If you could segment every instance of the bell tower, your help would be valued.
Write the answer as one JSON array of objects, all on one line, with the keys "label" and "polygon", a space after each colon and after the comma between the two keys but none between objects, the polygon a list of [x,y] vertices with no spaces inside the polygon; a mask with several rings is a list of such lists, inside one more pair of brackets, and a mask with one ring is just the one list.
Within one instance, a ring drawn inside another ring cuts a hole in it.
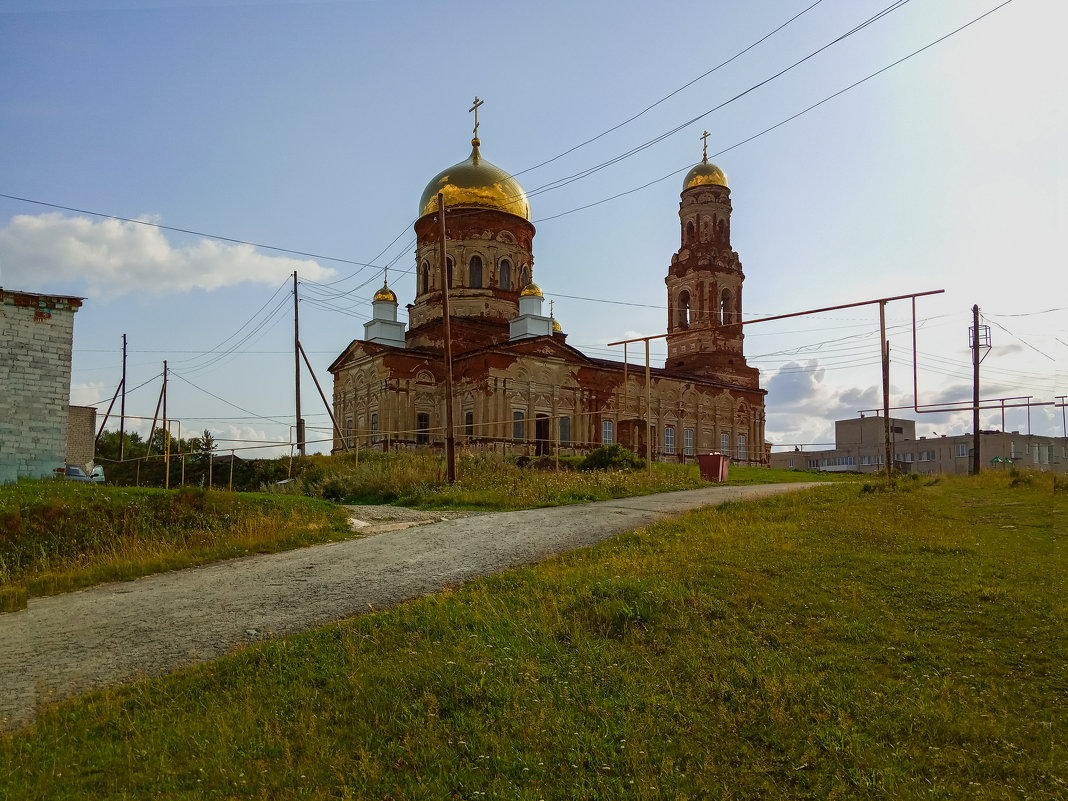
[{"label": "bell tower", "polygon": [[681,230],[681,247],[672,258],[666,281],[668,300],[668,354],[665,367],[754,388],[758,387],[759,372],[745,363],[741,321],[743,272],[738,254],[732,250],[730,238],[731,201],[725,173],[707,159],[707,132],[704,132],[704,158],[684,178],[679,211]]}]

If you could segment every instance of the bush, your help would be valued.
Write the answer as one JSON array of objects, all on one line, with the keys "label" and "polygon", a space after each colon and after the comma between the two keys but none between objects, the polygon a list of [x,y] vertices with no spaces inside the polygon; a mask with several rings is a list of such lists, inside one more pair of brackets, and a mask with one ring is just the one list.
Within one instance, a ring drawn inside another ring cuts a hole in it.
[{"label": "bush", "polygon": [[610,445],[603,445],[592,451],[583,459],[580,466],[580,470],[636,470],[645,467],[645,462],[632,451],[619,444],[615,443]]}]

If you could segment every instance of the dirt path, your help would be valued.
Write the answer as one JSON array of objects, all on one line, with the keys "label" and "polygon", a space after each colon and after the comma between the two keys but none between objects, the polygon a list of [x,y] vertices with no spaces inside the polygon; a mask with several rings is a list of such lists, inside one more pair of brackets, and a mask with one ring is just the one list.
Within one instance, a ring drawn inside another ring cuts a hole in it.
[{"label": "dirt path", "polygon": [[208,661],[264,638],[301,632],[346,617],[435,592],[447,585],[539,561],[558,553],[592,545],[615,535],[694,508],[731,501],[754,499],[819,486],[808,483],[709,488],[554,508],[464,516],[396,510],[373,511],[382,507],[351,507],[351,513],[372,536],[269,555],[253,556],[30,601],[26,610],[0,615],[0,729],[18,728],[33,722],[36,708],[94,689],[170,672],[191,664]]}]

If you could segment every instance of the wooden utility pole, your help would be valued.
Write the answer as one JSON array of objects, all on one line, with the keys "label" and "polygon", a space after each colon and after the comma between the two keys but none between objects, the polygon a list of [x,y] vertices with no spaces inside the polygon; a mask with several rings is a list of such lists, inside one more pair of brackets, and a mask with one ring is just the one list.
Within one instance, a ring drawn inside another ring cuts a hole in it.
[{"label": "wooden utility pole", "polygon": [[120,405],[120,423],[119,462],[124,461],[124,434],[125,412],[126,385],[127,369],[127,335],[123,333],[123,349],[122,378],[121,382],[122,394]]},{"label": "wooden utility pole", "polygon": [[164,447],[165,451],[164,455],[165,475],[165,488],[169,489],[169,472],[170,450],[170,432],[169,423],[167,415],[167,395],[168,369],[167,360],[164,360],[163,382],[162,393],[162,419],[163,429],[165,433],[164,438]]},{"label": "wooden utility pole", "polygon": [[890,407],[889,396],[889,343],[886,337],[885,306],[886,300],[879,301],[880,321],[881,357],[884,427],[884,437],[886,469],[888,480],[891,476],[893,469],[893,459],[891,435],[891,426],[889,414]]},{"label": "wooden utility pole", "polygon": [[[146,459],[151,453],[152,442],[156,428],[156,424],[159,418],[160,409],[164,399],[166,384],[165,378],[164,383],[161,389],[158,399],[147,443],[146,454]],[[166,360],[164,363],[166,373]]]},{"label": "wooden utility pole", "polygon": [[443,193],[438,192],[438,211],[440,228],[439,256],[441,272],[441,287],[443,322],[445,373],[446,436],[445,440],[446,454],[447,481],[451,486],[455,481],[455,450],[453,408],[452,356],[449,303],[448,299],[449,291],[446,245],[446,231],[444,198]]},{"label": "wooden utility pole", "polygon": [[295,405],[296,427],[297,447],[301,456],[306,456],[304,430],[301,412],[300,369],[299,319],[298,296],[298,279],[297,272],[293,272],[294,326],[294,355],[295,377]]},{"label": "wooden utility pole", "polygon": [[326,409],[327,413],[340,440],[342,449],[347,452],[350,448],[344,434],[320,385],[308,358],[302,346],[298,344],[299,352],[303,358]]},{"label": "wooden utility pole", "polygon": [[973,314],[972,345],[973,357],[973,450],[972,475],[979,475],[981,467],[980,446],[980,391],[979,366],[980,362],[979,341],[980,330],[979,325],[979,308],[977,304],[972,308]]}]

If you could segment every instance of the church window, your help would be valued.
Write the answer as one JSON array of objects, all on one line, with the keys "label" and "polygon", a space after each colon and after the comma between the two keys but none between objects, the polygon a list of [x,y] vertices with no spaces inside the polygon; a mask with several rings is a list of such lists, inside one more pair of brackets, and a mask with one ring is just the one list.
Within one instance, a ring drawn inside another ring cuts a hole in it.
[{"label": "church window", "polygon": [[520,440],[524,439],[524,414],[520,411],[513,411],[513,429],[512,436],[513,440]]},{"label": "church window", "polygon": [[677,309],[677,327],[684,329],[688,329],[690,322],[690,296],[688,291],[684,290],[678,294]]},{"label": "church window", "polygon": [[501,259],[499,266],[499,283],[500,289],[507,291],[511,290],[512,277],[511,274],[511,263],[506,259]]},{"label": "church window", "polygon": [[350,447],[352,445],[353,431],[353,423],[352,418],[347,418],[345,425],[345,430],[348,432],[347,443]]},{"label": "church window", "polygon": [[734,322],[732,309],[731,306],[732,296],[729,289],[724,289],[721,296],[721,321],[724,326]]},{"label": "church window", "polygon": [[530,270],[528,265],[523,265],[520,271],[520,276],[519,283],[521,288],[525,287],[530,284],[531,280]]},{"label": "church window", "polygon": [[691,244],[694,240],[695,234],[695,230],[694,225],[692,220],[686,222],[685,237],[684,244]]},{"label": "church window", "polygon": [[571,418],[568,416],[562,416],[559,421],[559,440],[561,445],[571,444]]},{"label": "church window", "polygon": [[379,420],[378,413],[372,413],[370,418],[371,440],[374,443],[380,441],[379,432]]},{"label": "church window", "polygon": [[469,264],[469,286],[473,288],[482,288],[482,282],[483,263],[481,257],[476,255],[471,258]]},{"label": "church window", "polygon": [[446,262],[447,282],[447,287],[451,289],[453,286],[453,278],[454,266],[452,258],[447,258]]},{"label": "church window", "polygon": [[429,444],[430,415],[427,413],[417,413],[417,420],[416,444]]},{"label": "church window", "polygon": [[691,456],[694,452],[694,433],[692,429],[684,429],[684,455]]},{"label": "church window", "polygon": [[605,445],[613,444],[614,440],[614,429],[612,421],[604,420],[606,421],[602,421],[602,444]]},{"label": "church window", "polygon": [[746,435],[740,433],[737,438],[737,457],[738,461],[744,461],[748,459],[747,452],[747,442]]},{"label": "church window", "polygon": [[469,438],[474,437],[474,431],[473,412],[469,411],[465,413],[465,435]]},{"label": "church window", "polygon": [[420,273],[420,295],[429,292],[429,266],[425,259],[422,263]]},{"label": "church window", "polygon": [[730,447],[730,438],[728,433],[724,432],[720,436],[720,453],[725,455],[729,455]]},{"label": "church window", "polygon": [[675,453],[675,434],[674,427],[670,426],[665,426],[664,431],[664,450],[665,454],[672,455]]}]

